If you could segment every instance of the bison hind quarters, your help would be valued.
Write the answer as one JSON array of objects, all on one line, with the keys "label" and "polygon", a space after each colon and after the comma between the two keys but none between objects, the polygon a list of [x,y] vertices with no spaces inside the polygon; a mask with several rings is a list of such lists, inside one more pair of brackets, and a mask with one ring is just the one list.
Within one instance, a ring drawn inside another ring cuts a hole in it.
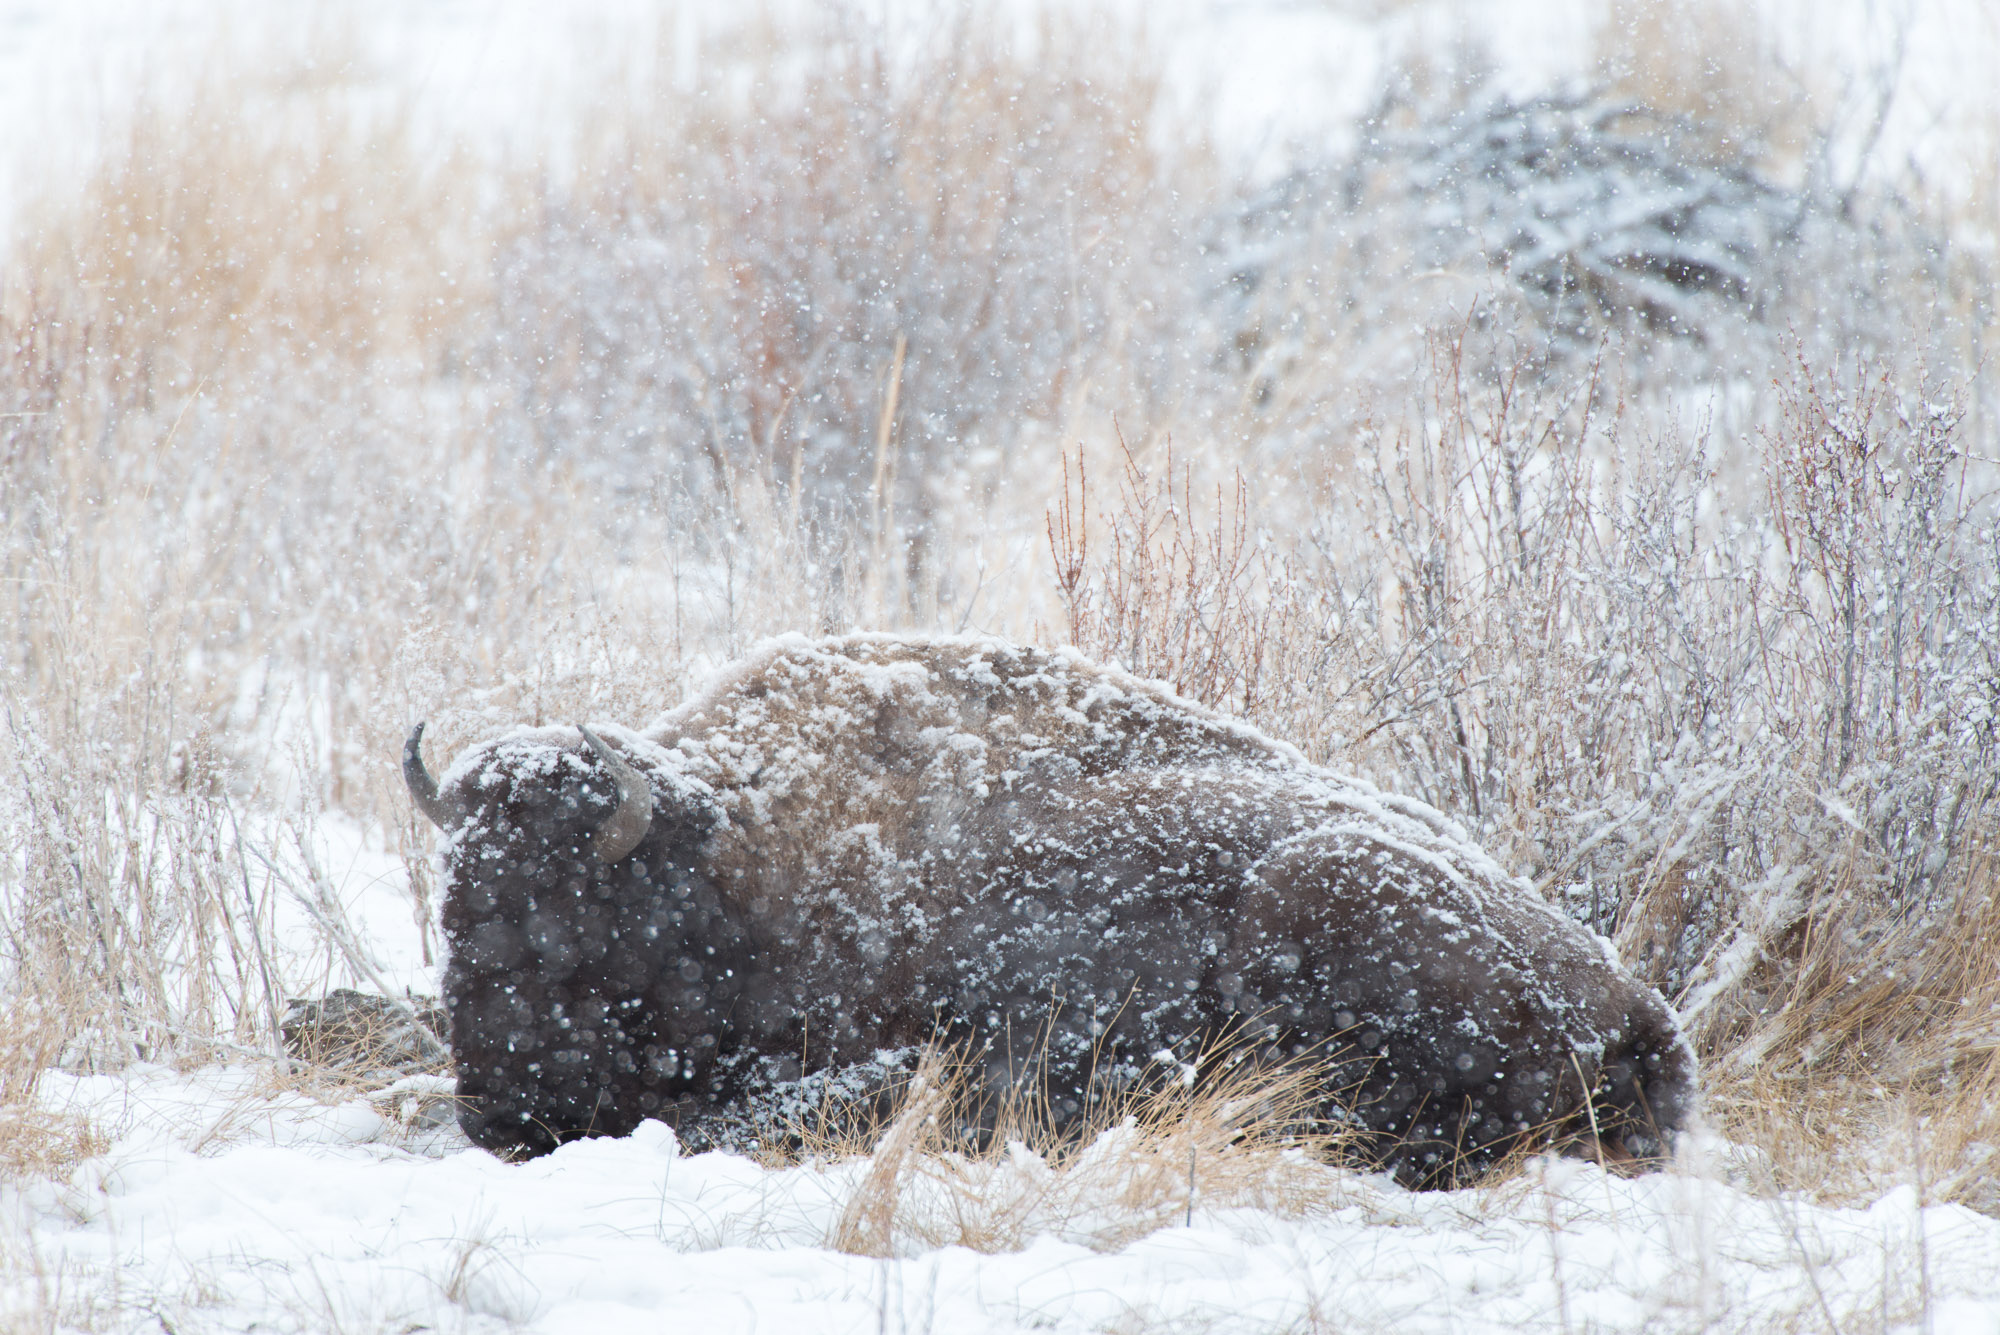
[{"label": "bison hind quarters", "polygon": [[[1693,1061],[1677,1034],[1663,1031],[1621,1044],[1610,1053],[1588,1081],[1586,1095],[1574,1098],[1573,1109],[1559,1121],[1552,1139],[1555,1147],[1623,1173],[1632,1174],[1661,1170],[1671,1161],[1677,1136],[1687,1129],[1696,1107]],[[1572,1057],[1575,1074],[1583,1078],[1585,1067]],[[1572,1092],[1585,1087],[1580,1079]]]},{"label": "bison hind quarters", "polygon": [[1538,1078],[1551,1096],[1514,1106],[1467,1089],[1397,1099],[1390,1094],[1409,1085],[1400,1079],[1374,1101],[1354,1107],[1356,1120],[1373,1128],[1361,1156],[1412,1190],[1453,1190],[1512,1173],[1532,1157],[1551,1153],[1590,1160],[1625,1176],[1664,1169],[1672,1158],[1676,1136],[1686,1128],[1694,1107],[1692,1064],[1676,1037],[1659,1046],[1624,1044],[1601,1063],[1567,1052],[1558,1060],[1564,1069],[1540,1071]]},{"label": "bison hind quarters", "polygon": [[1604,1161],[1642,1172],[1662,1167],[1672,1157],[1674,1137],[1686,1128],[1692,1089],[1678,1079],[1649,1077],[1613,1065],[1602,1074],[1584,1113],[1588,1124],[1588,1143]]}]

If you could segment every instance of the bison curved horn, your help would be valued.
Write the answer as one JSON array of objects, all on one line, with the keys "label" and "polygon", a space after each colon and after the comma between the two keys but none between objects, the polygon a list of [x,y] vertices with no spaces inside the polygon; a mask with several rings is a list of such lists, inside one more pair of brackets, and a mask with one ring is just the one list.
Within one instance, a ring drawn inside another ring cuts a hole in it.
[{"label": "bison curved horn", "polygon": [[635,848],[647,833],[652,815],[652,794],[648,780],[589,729],[578,723],[577,730],[610,771],[617,788],[618,806],[612,815],[600,825],[594,836],[594,844],[599,857],[607,863],[621,860]]},{"label": "bison curved horn", "polygon": [[457,814],[452,807],[441,798],[437,784],[426,768],[421,754],[421,740],[426,724],[418,721],[404,746],[403,770],[406,783],[416,808],[435,825],[445,829]]}]

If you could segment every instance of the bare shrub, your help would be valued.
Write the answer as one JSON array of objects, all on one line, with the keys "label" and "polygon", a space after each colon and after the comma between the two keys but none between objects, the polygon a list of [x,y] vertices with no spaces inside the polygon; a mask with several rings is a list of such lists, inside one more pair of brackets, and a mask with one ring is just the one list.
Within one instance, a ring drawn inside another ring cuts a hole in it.
[{"label": "bare shrub", "polygon": [[[1456,816],[1572,913],[1616,940],[1632,964],[1676,999],[1724,1081],[1834,1060],[1922,1009],[1917,997],[1967,986],[1961,932],[1982,918],[2000,769],[1992,720],[2000,713],[2000,547],[1947,394],[1861,367],[1832,376],[1801,360],[1779,390],[1784,413],[1738,466],[1763,493],[1735,507],[1707,440],[1670,431],[1633,445],[1619,399],[1595,378],[1553,396],[1530,374],[1486,382],[1467,372],[1462,341],[1437,342],[1416,421],[1363,441],[1362,462],[1327,489],[1320,527],[1289,538],[1255,529],[1247,501],[1221,498],[1206,518],[1190,493],[1132,463],[1116,504],[1094,517],[1066,497],[1049,531],[1071,639],[1215,706],[1240,710],[1322,758],[1423,797]],[[1944,1051],[1980,1051],[1991,1020],[1970,1010]],[[1941,956],[1928,943],[1949,922],[1955,945]]]},{"label": "bare shrub", "polygon": [[752,23],[729,46],[704,54],[717,72],[691,93],[668,92],[621,131],[583,186],[554,194],[501,258],[500,350],[534,457],[576,457],[620,487],[668,477],[727,504],[745,475],[763,480],[838,560],[869,560],[873,545],[848,542],[851,528],[872,539],[892,523],[915,570],[929,562],[933,527],[968,502],[978,507],[1014,477],[1019,437],[1093,392],[1158,398],[1175,355],[1160,273],[1176,212],[1173,193],[1200,181],[1198,150],[1170,164],[1148,146],[1158,93],[1151,55],[1106,17],[1041,15],[1032,34],[966,6],[893,29],[838,6],[804,26]]},{"label": "bare shrub", "polygon": [[1063,458],[1064,492],[1045,526],[1064,614],[1065,639],[1099,659],[1121,663],[1214,707],[1254,717],[1264,714],[1271,676],[1280,677],[1280,692],[1296,692],[1302,684],[1300,664],[1270,660],[1316,637],[1293,623],[1303,610],[1299,601],[1282,596],[1290,585],[1291,569],[1254,538],[1248,523],[1248,486],[1239,472],[1226,492],[1218,486],[1209,522],[1201,523],[1189,468],[1176,475],[1171,441],[1157,476],[1139,463],[1120,435],[1121,472],[1117,510],[1106,514],[1101,538],[1111,549],[1097,564],[1090,557],[1090,493],[1084,451],[1074,456],[1074,498],[1071,493],[1071,458]]}]

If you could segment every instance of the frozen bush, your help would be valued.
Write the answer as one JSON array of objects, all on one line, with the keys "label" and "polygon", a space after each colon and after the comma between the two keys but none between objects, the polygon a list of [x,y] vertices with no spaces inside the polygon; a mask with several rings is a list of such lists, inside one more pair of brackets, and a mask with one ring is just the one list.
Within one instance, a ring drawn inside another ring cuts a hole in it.
[{"label": "frozen bush", "polygon": [[1353,150],[1307,159],[1218,220],[1211,241],[1225,322],[1234,329],[1238,364],[1258,382],[1259,402],[1280,408],[1302,397],[1327,412],[1315,382],[1359,375],[1382,391],[1405,394],[1420,373],[1420,334],[1473,317],[1497,355],[1468,368],[1491,380],[1528,365],[1520,350],[1535,349],[1541,372],[1562,380],[1581,376],[1607,343],[1617,346],[1632,377],[1625,392],[1654,406],[1671,397],[1711,396],[1729,435],[1769,422],[1777,407],[1764,390],[1788,340],[1802,340],[1816,360],[1904,350],[1914,338],[1941,349],[1955,336],[1939,324],[1939,290],[1969,302],[1981,282],[1903,192],[1830,178],[1831,130],[1818,129],[1802,164],[1788,161],[1763,124],[1717,122],[1606,90],[1509,97],[1473,76],[1435,92],[1394,85],[1360,127]]},{"label": "frozen bush", "polygon": [[964,11],[913,32],[838,14],[784,39],[766,33],[709,57],[713,73],[691,94],[671,93],[613,149],[590,185],[555,195],[500,259],[500,353],[535,455],[574,455],[618,486],[642,488],[665,479],[702,495],[726,499],[744,476],[762,479],[824,535],[901,529],[920,565],[934,523],[968,501],[977,508],[1004,479],[1023,433],[1050,426],[1099,379],[1130,395],[1164,398],[1175,356],[1163,281],[1177,207],[1172,180],[1199,167],[1168,168],[1148,147],[1155,92],[1142,57],[1118,65],[1093,57],[1105,35],[1087,22],[1047,21],[1032,42]]},{"label": "frozen bush", "polygon": [[1359,461],[1329,485],[1318,529],[1292,537],[1254,530],[1241,495],[1209,523],[1183,481],[1132,466],[1115,504],[1097,518],[1094,556],[1087,492],[1065,503],[1050,532],[1072,640],[1210,703],[1246,713],[1322,757],[1453,813],[1578,917],[1621,942],[1634,965],[1687,1004],[1714,1041],[1755,1024],[1834,889],[1851,900],[1850,945],[1863,954],[1875,927],[1949,912],[1993,846],[2000,765],[1994,725],[2000,649],[2000,559],[1991,510],[1979,498],[1948,395],[1861,371],[1831,378],[1802,363],[1784,383],[1782,420],[1757,440],[1751,461],[1765,495],[1739,509],[1720,497],[1710,442],[1666,430],[1633,440],[1601,383],[1586,379],[1561,396],[1530,392],[1526,377],[1489,391],[1463,372],[1464,337],[1436,344],[1416,420],[1366,441]]}]

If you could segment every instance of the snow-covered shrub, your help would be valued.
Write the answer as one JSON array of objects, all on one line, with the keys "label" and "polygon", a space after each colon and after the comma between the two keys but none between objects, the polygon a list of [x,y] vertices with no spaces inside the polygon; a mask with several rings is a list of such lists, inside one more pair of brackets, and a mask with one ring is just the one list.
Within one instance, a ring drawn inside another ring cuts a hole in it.
[{"label": "snow-covered shrub", "polygon": [[1373,232],[1406,240],[1410,267],[1462,273],[1491,268],[1508,277],[1541,326],[1563,339],[1590,343],[1604,323],[1639,323],[1654,332],[1699,339],[1731,304],[1758,315],[1771,301],[1780,277],[1779,252],[1796,238],[1807,201],[1761,178],[1748,145],[1729,157],[1714,153],[1714,135],[1684,117],[1617,100],[1579,94],[1553,94],[1525,100],[1491,96],[1411,116],[1406,124],[1385,107],[1364,131],[1365,150],[1348,162],[1309,164],[1289,173],[1245,203],[1226,253],[1231,284],[1246,296],[1289,282],[1308,265],[1315,232]]},{"label": "snow-covered shrub", "polygon": [[1521,349],[1536,349],[1541,375],[1579,378],[1607,342],[1618,346],[1631,377],[1625,392],[1654,406],[1672,396],[1715,395],[1726,432],[1754,429],[1776,410],[1764,387],[1794,341],[1825,362],[1860,350],[1878,356],[1951,339],[1939,325],[1939,292],[1964,305],[1984,289],[1945,236],[1898,187],[1831,177],[1832,129],[1804,147],[1772,142],[1768,125],[1716,122],[1607,89],[1511,96],[1472,76],[1441,94],[1394,86],[1359,127],[1353,149],[1308,158],[1216,220],[1208,244],[1218,308],[1234,334],[1237,365],[1254,380],[1263,407],[1275,430],[1314,435],[1312,416],[1354,420],[1318,385],[1361,383],[1402,395],[1420,374],[1422,333],[1473,318],[1497,352],[1476,369],[1488,377],[1527,365]]},{"label": "snow-covered shrub", "polygon": [[1639,321],[1656,332],[1698,337],[1713,317],[1708,305],[1715,298],[1757,309],[1768,296],[1777,251],[1790,239],[1803,209],[1800,198],[1763,180],[1744,157],[1705,161],[1708,137],[1686,119],[1640,106],[1560,94],[1519,102],[1503,98],[1420,127],[1400,146],[1407,157],[1403,183],[1425,243],[1419,261],[1442,266],[1478,261],[1507,274],[1537,308],[1545,324],[1566,335],[1588,337],[1598,318]]},{"label": "snow-covered shrub", "polygon": [[578,190],[557,192],[499,260],[501,361],[534,455],[573,457],[619,490],[673,481],[723,505],[744,477],[766,480],[789,507],[824,534],[900,532],[920,565],[934,524],[955,507],[982,505],[1009,477],[1023,433],[1052,424],[1097,380],[1129,401],[1164,396],[1175,356],[1161,270],[1177,205],[1170,186],[1200,164],[1169,168],[1148,145],[1155,90],[1145,62],[1103,59],[1107,39],[1130,56],[1131,36],[1049,18],[1030,42],[1003,20],[954,19],[893,31],[841,10],[803,31],[708,53],[709,72],[694,92],[665,94]]},{"label": "snow-covered shrub", "polygon": [[1380,435],[1323,499],[1322,526],[1294,537],[1250,532],[1243,502],[1208,528],[1183,483],[1133,470],[1118,501],[1100,517],[1069,501],[1051,527],[1072,640],[1209,703],[1247,713],[1316,755],[1447,809],[1577,916],[1620,941],[1631,964],[1678,998],[1713,1048],[1769,1027],[1802,946],[1837,920],[1854,966],[1904,924],[1948,922],[1976,892],[2000,830],[2000,546],[1946,391],[1858,372],[1832,377],[1801,364],[1785,382],[1785,417],[1756,441],[1751,461],[1765,494],[1739,511],[1720,501],[1711,442],[1670,432],[1634,439],[1601,386],[1586,380],[1563,399],[1479,388],[1455,342],[1437,344],[1419,420]]},{"label": "snow-covered shrub", "polygon": [[1288,380],[1314,374],[1336,345],[1389,377],[1413,371],[1409,331],[1479,311],[1482,324],[1560,354],[1550,365],[1574,374],[1608,331],[1635,331],[1635,348],[1724,339],[1767,317],[1783,299],[1789,262],[1808,226],[1808,197],[1770,182],[1757,168],[1757,144],[1728,138],[1686,117],[1603,95],[1551,94],[1524,100],[1478,90],[1446,99],[1388,96],[1362,127],[1353,153],[1303,163],[1248,199],[1223,221],[1212,245],[1239,350],[1274,399]]}]

